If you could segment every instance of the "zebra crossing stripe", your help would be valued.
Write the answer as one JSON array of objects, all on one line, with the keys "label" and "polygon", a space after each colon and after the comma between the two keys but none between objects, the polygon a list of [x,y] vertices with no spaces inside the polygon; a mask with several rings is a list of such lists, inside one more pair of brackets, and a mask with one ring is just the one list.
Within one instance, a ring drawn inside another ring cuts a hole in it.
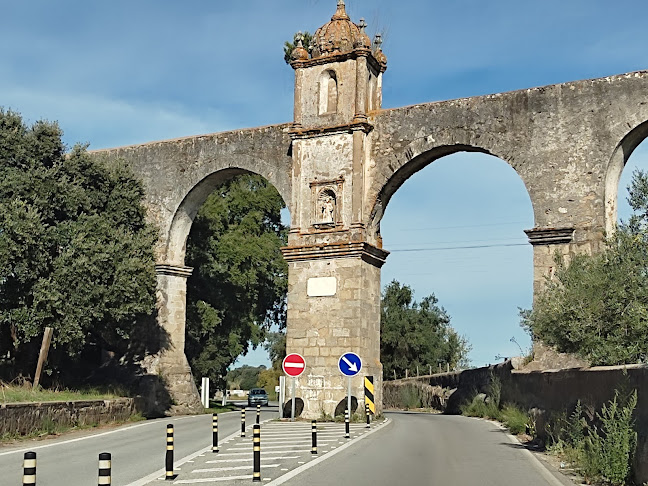
[{"label": "zebra crossing stripe", "polygon": [[[196,469],[191,471],[191,473],[221,472],[240,470],[248,470],[250,465],[245,465],[243,466],[230,466],[224,467],[210,468]],[[263,464],[263,468],[275,468],[280,466],[280,464]]]},{"label": "zebra crossing stripe", "polygon": [[369,407],[370,412],[375,415],[375,410],[374,389],[373,376],[365,376],[364,381],[364,388],[365,402]]},{"label": "zebra crossing stripe", "polygon": [[201,483],[222,482],[236,480],[241,480],[252,479],[253,476],[251,475],[231,476],[227,477],[211,478],[199,478],[184,480],[177,480],[172,484],[190,484]]}]

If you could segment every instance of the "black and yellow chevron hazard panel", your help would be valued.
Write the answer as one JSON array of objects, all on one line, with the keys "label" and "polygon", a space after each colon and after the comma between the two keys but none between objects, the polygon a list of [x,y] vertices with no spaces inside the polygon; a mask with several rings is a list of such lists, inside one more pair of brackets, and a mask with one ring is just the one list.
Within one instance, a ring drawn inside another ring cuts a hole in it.
[{"label": "black and yellow chevron hazard panel", "polygon": [[375,415],[374,387],[374,380],[373,376],[365,376],[364,381],[364,390],[365,402],[369,407],[370,412]]}]

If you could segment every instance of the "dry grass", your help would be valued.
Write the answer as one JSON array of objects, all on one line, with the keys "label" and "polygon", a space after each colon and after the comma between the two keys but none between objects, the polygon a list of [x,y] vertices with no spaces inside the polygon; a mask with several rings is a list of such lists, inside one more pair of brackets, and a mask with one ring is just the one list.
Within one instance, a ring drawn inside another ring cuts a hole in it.
[{"label": "dry grass", "polygon": [[90,400],[97,399],[111,399],[129,396],[129,394],[124,390],[112,388],[107,389],[91,388],[83,390],[49,390],[39,387],[36,389],[32,389],[31,385],[13,385],[0,382],[0,403],[42,402],[57,401]]}]

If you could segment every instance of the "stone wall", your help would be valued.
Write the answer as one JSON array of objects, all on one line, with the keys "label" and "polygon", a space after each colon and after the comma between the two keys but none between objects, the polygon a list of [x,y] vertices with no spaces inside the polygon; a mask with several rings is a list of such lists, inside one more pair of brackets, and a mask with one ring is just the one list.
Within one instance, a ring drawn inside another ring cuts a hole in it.
[{"label": "stone wall", "polygon": [[135,414],[141,411],[141,400],[134,398],[120,398],[112,400],[95,400],[25,403],[16,403],[0,404],[0,435],[11,434],[26,435],[36,430],[43,429],[45,424],[50,421],[58,425],[72,426],[105,424],[118,421],[125,421]]},{"label": "stone wall", "polygon": [[421,384],[446,390],[454,390],[445,401],[446,413],[459,413],[461,403],[472,398],[477,393],[489,393],[492,376],[498,377],[502,384],[501,395],[501,403],[514,403],[525,410],[538,409],[541,415],[546,416],[554,412],[571,412],[579,400],[586,409],[601,410],[602,405],[614,397],[614,393],[617,389],[629,391],[636,389],[638,394],[638,400],[634,415],[638,437],[634,471],[636,479],[640,485],[648,481],[648,365],[633,365],[534,371],[514,370],[510,361],[494,366],[414,378],[385,382],[383,392],[386,400],[391,396],[390,405],[394,406],[400,396],[406,396],[401,388],[408,383],[412,383],[411,392],[420,394]]}]

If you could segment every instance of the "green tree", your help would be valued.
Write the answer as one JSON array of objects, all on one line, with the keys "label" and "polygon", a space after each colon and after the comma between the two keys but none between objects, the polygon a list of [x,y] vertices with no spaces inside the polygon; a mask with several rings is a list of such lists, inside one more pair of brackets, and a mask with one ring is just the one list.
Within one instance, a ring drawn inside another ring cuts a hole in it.
[{"label": "green tree", "polygon": [[267,334],[264,347],[268,353],[272,365],[269,369],[261,371],[258,378],[257,386],[264,388],[272,399],[276,398],[275,386],[279,385],[279,377],[283,375],[282,364],[286,354],[286,335],[284,330],[279,332],[271,332]]},{"label": "green tree", "polygon": [[243,175],[228,180],[210,195],[195,218],[187,244],[187,263],[196,269],[188,282],[187,305],[187,332],[186,351],[195,377],[207,376],[217,379],[226,375],[228,367],[241,355],[246,354],[250,345],[254,348],[264,342],[266,333],[273,323],[281,329],[285,326],[287,279],[287,265],[280,251],[287,241],[287,228],[281,223],[280,210],[286,206],[275,188],[258,175]]},{"label": "green tree", "polygon": [[257,367],[253,367],[248,365],[244,365],[229,371],[226,376],[226,380],[230,388],[235,388],[243,390],[248,390],[257,386],[260,374],[264,372],[267,368],[263,365]]},{"label": "green tree", "polygon": [[265,344],[264,342],[264,347],[268,353],[273,369],[281,370],[283,360],[286,356],[286,335],[284,330],[279,332],[272,332],[267,334]]},{"label": "green tree", "polygon": [[10,365],[14,373],[29,376],[34,370],[41,337],[45,327],[54,328],[52,347],[48,361],[51,370],[58,371],[71,360],[78,360],[82,354],[100,356],[97,347],[123,356],[142,319],[153,312],[155,301],[154,245],[156,233],[146,225],[142,186],[124,166],[118,164],[106,165],[89,156],[83,146],[76,145],[67,155],[61,139],[62,133],[57,124],[40,121],[28,128],[19,114],[0,109],[0,353]]},{"label": "green tree", "polygon": [[404,377],[406,368],[412,372],[418,365],[421,370],[427,370],[430,365],[434,367],[440,365],[444,367],[448,364],[453,368],[467,364],[467,356],[470,349],[466,339],[458,335],[450,325],[450,318],[444,309],[437,305],[438,301],[434,294],[426,297],[419,303],[413,300],[413,293],[410,287],[394,280],[383,290],[381,309],[381,358],[384,376],[388,379],[396,372],[397,377]]},{"label": "green tree", "polygon": [[607,239],[604,251],[593,256],[581,255],[575,256],[568,264],[560,257],[556,256],[557,270],[553,278],[547,280],[545,289],[535,300],[533,309],[521,311],[521,325],[529,331],[534,339],[556,347],[560,351],[576,354],[596,365],[611,365],[629,363],[646,362],[648,356],[648,175],[636,170],[631,183],[629,201],[634,213],[627,223],[620,224],[615,234]]},{"label": "green tree", "polygon": [[284,51],[284,59],[287,64],[290,64],[291,60],[291,54],[294,49],[298,44],[298,36],[303,36],[302,42],[302,46],[308,50],[312,39],[312,35],[307,31],[303,32],[303,33],[299,32],[295,34],[293,38],[293,42],[285,41],[283,49]]}]

